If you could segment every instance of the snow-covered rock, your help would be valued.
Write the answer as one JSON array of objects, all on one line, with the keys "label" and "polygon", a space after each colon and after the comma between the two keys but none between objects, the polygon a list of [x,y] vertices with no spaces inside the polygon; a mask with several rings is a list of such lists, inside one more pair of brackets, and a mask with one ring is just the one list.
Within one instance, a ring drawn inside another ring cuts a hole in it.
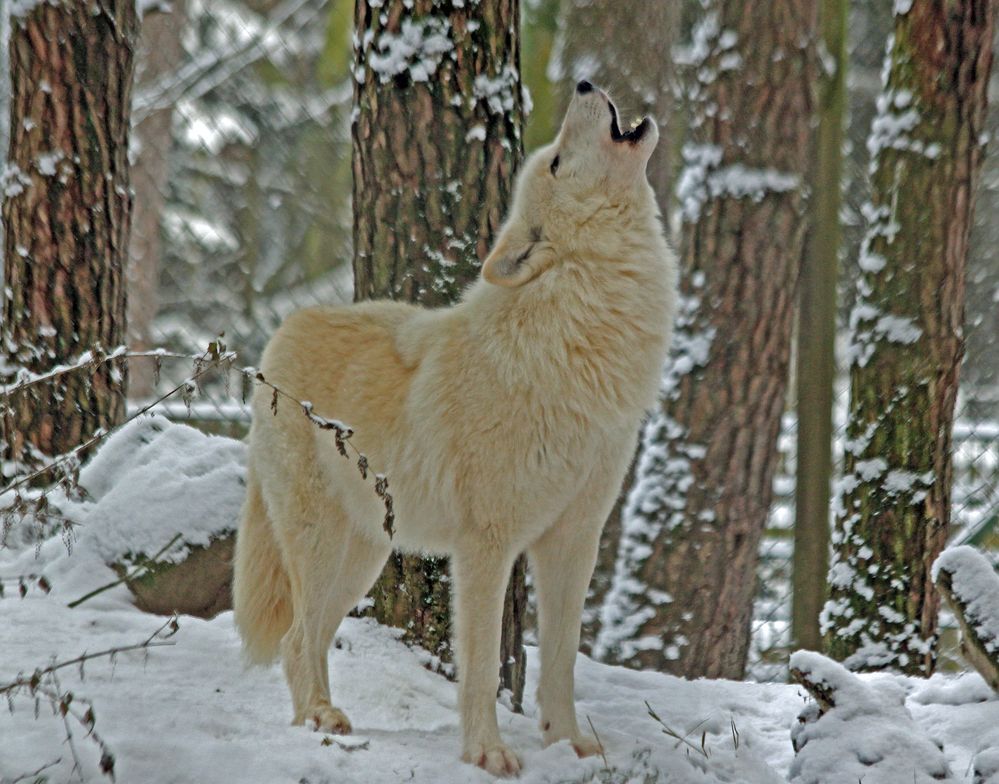
[{"label": "snow-covered rock", "polygon": [[108,438],[91,461],[81,470],[80,481],[92,501],[82,512],[81,544],[92,546],[107,563],[126,561],[139,555],[153,556],[179,532],[183,539],[159,559],[174,563],[182,562],[193,547],[206,547],[219,538],[234,533],[245,491],[245,443],[229,438],[207,435],[194,428],[170,422],[165,417],[154,415],[135,419]]},{"label": "snow-covered rock", "polygon": [[790,768],[790,781],[796,784],[884,784],[955,782],[943,752],[915,722],[905,705],[906,691],[897,678],[890,676],[862,679],[838,663],[814,652],[798,651],[790,657],[791,674],[809,689],[818,703],[803,710],[793,736],[797,754]]},{"label": "snow-covered rock", "polygon": [[130,575],[126,581],[140,609],[161,614],[178,613],[210,617],[231,606],[231,583],[234,534],[245,489],[245,445],[239,441],[210,435],[155,415],[137,418],[109,437],[81,473],[80,484],[89,493],[90,503],[82,513],[81,545],[92,549],[121,576]]},{"label": "snow-covered rock", "polygon": [[[245,491],[245,444],[232,439],[208,435],[153,414],[136,419],[109,436],[79,474],[82,499],[57,489],[49,493],[49,506],[72,525],[70,531],[19,552],[9,565],[12,574],[42,574],[65,601],[76,600],[95,588],[128,574],[132,597],[113,591],[87,600],[104,604],[126,597],[146,611],[210,616],[230,606],[231,563],[235,532]],[[27,544],[33,539],[25,533],[10,539]]]}]

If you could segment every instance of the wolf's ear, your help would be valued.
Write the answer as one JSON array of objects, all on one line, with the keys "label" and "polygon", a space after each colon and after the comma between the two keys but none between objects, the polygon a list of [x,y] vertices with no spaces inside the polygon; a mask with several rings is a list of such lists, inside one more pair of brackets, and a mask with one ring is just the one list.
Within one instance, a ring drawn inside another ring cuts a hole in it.
[{"label": "wolf's ear", "polygon": [[485,280],[492,284],[509,288],[516,288],[529,282],[553,265],[556,257],[550,243],[525,239],[519,242],[502,234],[483,264],[482,273]]}]

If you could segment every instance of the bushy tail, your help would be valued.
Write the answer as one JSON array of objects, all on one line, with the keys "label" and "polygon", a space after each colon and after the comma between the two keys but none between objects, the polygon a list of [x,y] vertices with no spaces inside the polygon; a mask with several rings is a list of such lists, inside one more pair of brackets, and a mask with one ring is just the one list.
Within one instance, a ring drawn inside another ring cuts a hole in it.
[{"label": "bushy tail", "polygon": [[292,622],[292,604],[289,580],[282,562],[282,557],[265,509],[259,485],[250,469],[247,473],[247,494],[237,535],[234,571],[233,598],[235,623],[242,638],[247,661],[252,664],[266,664],[278,657],[280,641]]}]

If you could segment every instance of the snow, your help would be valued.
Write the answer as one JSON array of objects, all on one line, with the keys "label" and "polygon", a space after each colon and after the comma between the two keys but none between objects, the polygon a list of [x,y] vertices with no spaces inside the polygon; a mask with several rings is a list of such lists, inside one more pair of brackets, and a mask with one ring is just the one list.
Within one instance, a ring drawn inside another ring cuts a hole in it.
[{"label": "snow", "polygon": [[864,681],[836,662],[813,652],[799,651],[791,656],[790,667],[804,673],[808,680],[832,692],[833,707],[820,717],[815,717],[814,711],[805,711],[806,720],[795,730],[795,739],[799,752],[790,769],[790,781],[796,784],[827,784],[863,781],[867,784],[900,784],[958,780],[951,775],[946,756],[918,727],[905,705],[906,692],[899,680],[891,676],[877,677]]},{"label": "snow", "polygon": [[10,0],[9,9],[10,16],[14,18],[21,18],[25,17],[39,5],[47,0]]},{"label": "snow", "polygon": [[[347,619],[330,654],[335,700],[352,718],[356,735],[338,739],[290,726],[290,699],[279,667],[245,670],[231,612],[207,621],[183,616],[171,645],[89,662],[82,675],[75,666],[60,671],[60,688],[93,703],[97,730],[115,756],[118,781],[151,784],[212,780],[259,784],[278,782],[336,782],[340,784],[404,781],[450,784],[492,781],[488,774],[458,762],[460,739],[454,683],[427,668],[428,654],[402,645],[397,632],[365,619]],[[954,771],[987,770],[999,746],[999,701],[977,676],[936,676],[928,681],[900,676],[844,677],[837,665],[810,668],[830,681],[842,679],[844,699],[836,710],[800,731],[808,736],[804,760],[794,761],[789,735],[804,696],[798,686],[684,679],[606,665],[578,655],[575,670],[578,713],[585,729],[592,721],[607,756],[579,760],[566,742],[542,749],[534,694],[538,675],[537,650],[529,646],[525,716],[498,706],[500,730],[525,761],[522,782],[676,782],[683,784],[780,784],[836,757],[854,762],[873,749],[895,760],[898,749],[915,748],[911,761],[944,760]],[[79,521],[79,535],[70,553],[58,534],[38,543],[14,535],[10,549],[0,549],[0,578],[43,573],[53,587],[48,595],[32,587],[25,598],[0,598],[0,687],[23,672],[85,652],[138,643],[163,622],[132,607],[127,589],[119,585],[70,610],[66,603],[116,578],[104,561],[110,556],[158,547],[179,530],[188,543],[234,526],[242,483],[243,445],[152,416],[142,418],[111,437],[80,475],[90,499],[63,503],[63,511]],[[70,780],[72,763],[61,721],[43,704],[36,719],[32,697],[21,694],[0,717],[0,781],[8,781],[58,759],[46,773],[52,781]],[[98,780],[96,747],[78,729],[74,742],[89,780]],[[944,743],[942,755],[924,743],[926,734]],[[822,782],[856,782],[831,771]],[[834,747],[831,731],[846,731]]]},{"label": "snow", "polygon": [[800,186],[801,180],[797,174],[782,172],[771,167],[756,168],[737,163],[721,166],[723,151],[716,145],[687,143],[682,150],[684,165],[678,181],[677,192],[684,221],[693,223],[697,221],[704,206],[710,201],[722,198],[743,199],[747,198],[759,203],[767,194],[792,192]]},{"label": "snow", "polygon": [[507,64],[498,75],[491,77],[485,74],[477,74],[473,87],[473,94],[476,100],[484,102],[490,113],[498,115],[508,114],[514,110],[516,103],[516,90],[520,80],[517,70]]},{"label": "snow", "polygon": [[5,164],[2,172],[0,172],[0,190],[4,197],[12,197],[17,196],[24,192],[26,188],[30,186],[32,182],[30,176],[23,172],[15,162],[10,161]]},{"label": "snow", "polygon": [[999,656],[999,576],[985,555],[969,545],[947,548],[937,559],[932,566],[932,577],[935,582],[941,570],[950,574],[953,595],[965,606],[965,617],[989,653]]},{"label": "snow", "polygon": [[[94,702],[98,729],[116,756],[118,781],[152,784],[212,780],[259,784],[306,781],[366,784],[401,780],[439,784],[492,781],[486,774],[457,761],[460,739],[456,709],[456,684],[424,668],[425,657],[398,642],[397,633],[365,619],[346,619],[330,656],[335,700],[353,720],[356,734],[323,746],[324,737],[290,724],[290,700],[279,667],[244,669],[230,612],[207,621],[183,616],[173,646],[117,656],[117,663],[89,662],[82,682],[75,668],[64,671],[62,687]],[[800,686],[683,679],[600,664],[580,655],[576,664],[578,712],[585,727],[589,716],[605,748],[611,776],[599,757],[579,761],[566,742],[541,749],[536,703],[537,650],[529,647],[525,716],[497,707],[501,731],[525,761],[521,782],[676,782],[680,784],[783,783],[790,770],[811,770],[807,760],[845,761],[891,743],[905,749],[915,742],[908,734],[886,730],[883,722],[905,716],[899,701],[914,683],[907,705],[921,730],[942,739],[952,770],[965,770],[985,739],[978,728],[999,726],[999,702],[976,676],[935,677],[929,681],[888,676],[873,691],[879,698],[872,706],[860,698],[812,726],[805,762],[792,763],[790,729],[803,702]],[[144,640],[161,622],[128,606],[126,589],[118,588],[72,611],[65,607],[59,581],[51,594],[0,601],[0,621],[7,632],[0,639],[0,684],[51,660]],[[44,709],[35,721],[31,700],[21,697],[0,718],[0,778],[13,777],[60,756],[64,761],[51,773],[52,781],[68,780],[69,765],[59,722]],[[843,768],[828,770],[822,784],[853,783]],[[97,755],[84,739],[76,741],[90,772]],[[677,741],[647,714],[646,699],[665,725],[687,741]],[[912,773],[895,779],[864,777],[865,784],[912,782]],[[835,747],[823,730],[850,730]],[[939,758],[924,744],[916,744],[921,758]],[[95,585],[112,576],[98,571],[90,577]]]},{"label": "snow", "polygon": [[384,32],[377,38],[373,49],[368,51],[366,62],[371,71],[378,74],[380,83],[387,83],[391,78],[407,71],[414,82],[427,82],[435,73],[444,56],[452,51],[454,47],[450,35],[450,24],[447,19],[429,17],[417,20],[403,18],[399,34]]},{"label": "snow", "polygon": [[[80,471],[79,484],[86,491],[84,500],[71,500],[59,491],[50,494],[50,505],[75,524],[76,536],[68,553],[60,537],[48,540],[40,546],[52,560],[53,573],[64,571],[73,578],[77,566],[129,561],[140,555],[153,556],[179,532],[184,537],[160,559],[171,563],[181,561],[192,545],[204,547],[235,529],[244,495],[245,445],[233,439],[206,435],[191,427],[172,423],[161,415],[146,415],[135,419],[108,438],[91,461]],[[38,571],[33,551],[24,552],[10,566],[21,573]]]},{"label": "snow", "polygon": [[[81,682],[75,669],[64,671],[62,687],[93,701],[98,729],[117,758],[118,781],[151,784],[213,780],[253,783],[334,781],[339,784],[404,781],[440,784],[493,781],[489,775],[457,761],[460,740],[456,710],[456,684],[424,668],[421,657],[396,640],[397,634],[366,619],[346,619],[330,657],[336,700],[353,720],[356,735],[323,746],[324,736],[289,725],[290,701],[279,667],[244,670],[230,612],[208,622],[183,616],[174,646],[120,655],[115,664],[91,661]],[[617,781],[777,784],[791,756],[786,730],[800,703],[795,687],[702,681],[695,682],[601,665],[579,656],[576,669],[580,718],[591,717]],[[0,640],[0,682],[58,657],[144,640],[160,622],[127,606],[121,590],[118,601],[103,608],[66,609],[54,594],[5,600],[0,606],[4,628],[12,631]],[[524,717],[498,706],[501,731],[526,762],[522,783],[601,781],[604,762],[598,757],[579,761],[567,742],[541,749],[536,706],[529,696]],[[43,710],[36,721],[30,699],[18,699],[14,713],[2,712],[0,727],[0,777],[12,777],[61,756],[64,761],[50,773],[52,780],[66,780],[69,766],[58,720]],[[664,722],[697,749],[667,737],[646,712],[647,699]],[[529,649],[528,694],[533,694],[537,676],[536,650]],[[91,772],[97,753],[79,737],[75,743]],[[734,748],[731,721],[738,730],[739,748]]]}]

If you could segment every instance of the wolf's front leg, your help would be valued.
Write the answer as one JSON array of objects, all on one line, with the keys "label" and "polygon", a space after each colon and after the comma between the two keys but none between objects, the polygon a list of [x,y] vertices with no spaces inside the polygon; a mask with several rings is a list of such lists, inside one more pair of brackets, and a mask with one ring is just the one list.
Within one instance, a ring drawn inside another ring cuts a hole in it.
[{"label": "wolf's front leg", "polygon": [[529,548],[529,552],[538,610],[540,669],[538,700],[541,711],[541,727],[544,746],[567,738],[579,756],[589,756],[602,751],[594,737],[580,732],[574,706],[574,665],[579,645],[581,618],[585,597],[596,559],[603,516],[598,517],[603,507],[600,499],[587,499],[589,503],[571,507],[561,519]]},{"label": "wolf's front leg", "polygon": [[493,775],[502,776],[516,775],[520,769],[520,761],[516,754],[502,742],[498,729],[496,713],[503,600],[512,565],[512,558],[496,556],[485,547],[476,552],[457,555],[451,560],[455,585],[455,636],[459,683],[459,708],[463,735],[462,760],[483,768]]}]

